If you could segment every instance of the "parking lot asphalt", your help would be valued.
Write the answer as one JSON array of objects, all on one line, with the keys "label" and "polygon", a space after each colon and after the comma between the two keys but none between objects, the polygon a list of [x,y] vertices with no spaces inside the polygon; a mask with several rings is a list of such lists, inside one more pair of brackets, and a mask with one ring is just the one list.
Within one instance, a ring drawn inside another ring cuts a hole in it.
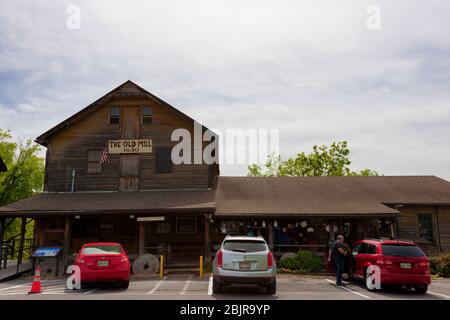
[{"label": "parking lot asphalt", "polygon": [[94,285],[78,290],[70,290],[66,288],[66,283],[64,279],[50,280],[43,280],[41,283],[43,291],[41,294],[27,294],[31,287],[31,280],[27,278],[18,279],[0,283],[0,300],[9,300],[13,299],[24,300],[44,299],[49,300],[83,300],[88,299],[101,300],[105,299],[110,300],[116,299],[121,300],[140,300],[144,299],[153,300],[173,300],[177,299],[194,300],[214,299],[219,300],[268,300],[276,299],[285,300],[413,300],[417,299],[450,300],[450,279],[441,279],[433,281],[427,294],[417,294],[407,289],[393,289],[376,292],[368,292],[360,282],[349,281],[345,288],[335,287],[333,277],[315,276],[280,275],[277,278],[277,293],[273,296],[265,294],[265,289],[252,286],[233,286],[225,288],[224,292],[220,294],[212,294],[212,277],[206,276],[202,279],[195,275],[171,275],[163,278],[141,279],[132,279],[128,289],[122,289],[109,285],[102,284]]}]

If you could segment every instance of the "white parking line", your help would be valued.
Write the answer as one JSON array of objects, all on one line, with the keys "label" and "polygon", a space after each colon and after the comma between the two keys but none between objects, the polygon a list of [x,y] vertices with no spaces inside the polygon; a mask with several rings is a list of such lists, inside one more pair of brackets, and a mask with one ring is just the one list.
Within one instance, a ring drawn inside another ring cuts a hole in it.
[{"label": "white parking line", "polygon": [[[352,290],[346,287],[341,287],[343,286],[339,287],[340,288],[357,295],[363,297],[367,299],[371,299],[371,297],[365,295]],[[327,279],[325,279],[326,281],[330,283],[335,284],[335,282],[331,280]]]},{"label": "white parking line", "polygon": [[98,288],[94,288],[90,290],[83,293],[84,294],[89,294],[94,292],[98,290]]},{"label": "white parking line", "polygon": [[1,296],[16,295],[21,294],[25,295],[29,292],[27,291],[11,291],[13,292],[0,293],[0,297]]},{"label": "white parking line", "polygon": [[147,295],[151,295],[152,294],[161,286],[163,281],[167,279],[167,276],[164,276],[166,277],[162,277],[164,278],[158,281],[158,282],[152,290],[147,293]]},{"label": "white parking line", "polygon": [[208,295],[212,295],[212,290],[213,278],[211,275],[209,279],[208,290]]},{"label": "white parking line", "polygon": [[43,292],[47,292],[62,291],[66,290],[66,287],[55,287],[53,288],[49,288],[45,289],[44,287]]},{"label": "white parking line", "polygon": [[184,295],[189,287],[190,284],[192,280],[193,276],[191,274],[189,278],[186,282],[181,292],[180,291],[180,295]]},{"label": "white parking line", "polygon": [[65,294],[65,292],[55,291],[51,291],[53,292],[42,292],[42,294]]},{"label": "white parking line", "polygon": [[17,288],[29,285],[31,286],[31,283],[25,283],[27,284],[23,284],[7,287],[5,288],[1,288],[0,291],[5,291],[11,289]]},{"label": "white parking line", "polygon": [[445,298],[446,299],[450,299],[450,296],[434,292],[429,291],[426,293],[433,295]]}]

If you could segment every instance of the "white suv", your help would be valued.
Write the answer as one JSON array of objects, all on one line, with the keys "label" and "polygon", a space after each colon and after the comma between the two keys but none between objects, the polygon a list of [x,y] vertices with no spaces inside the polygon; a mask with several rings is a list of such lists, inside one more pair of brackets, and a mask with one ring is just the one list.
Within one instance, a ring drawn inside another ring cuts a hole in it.
[{"label": "white suv", "polygon": [[219,249],[215,257],[213,264],[213,293],[221,293],[223,286],[229,284],[241,284],[245,283],[256,284],[267,287],[267,294],[276,294],[276,262],[265,240],[261,236],[257,237],[235,236],[226,236]]}]

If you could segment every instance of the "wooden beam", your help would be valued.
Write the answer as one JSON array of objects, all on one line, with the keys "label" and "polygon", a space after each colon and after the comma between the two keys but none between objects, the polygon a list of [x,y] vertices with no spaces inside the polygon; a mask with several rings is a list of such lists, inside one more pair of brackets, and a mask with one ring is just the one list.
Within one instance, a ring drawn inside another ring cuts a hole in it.
[{"label": "wooden beam", "polygon": [[269,245],[272,249],[273,250],[274,243],[273,230],[273,222],[270,218],[268,221],[267,227],[268,225],[268,239]]},{"label": "wooden beam", "polygon": [[335,234],[334,227],[336,224],[335,222],[331,222],[330,224],[329,222],[330,230],[330,239],[331,241],[335,241]]},{"label": "wooden beam", "polygon": [[392,240],[396,239],[395,232],[395,220],[393,219],[389,219],[389,224],[390,230],[391,236],[390,234],[391,240]]},{"label": "wooden beam", "polygon": [[210,226],[210,219],[209,215],[205,215],[204,218],[204,252],[205,262],[209,262],[211,258],[211,245]]},{"label": "wooden beam", "polygon": [[67,216],[65,218],[64,231],[63,250],[63,262],[66,264],[68,260],[68,257],[71,252],[71,234],[72,224],[71,217]]},{"label": "wooden beam", "polygon": [[25,236],[27,220],[26,218],[22,218],[21,223],[20,237],[19,248],[17,263],[16,273],[18,274],[20,265],[22,263],[23,257],[23,253]]},{"label": "wooden beam", "polygon": [[139,255],[143,255],[145,252],[145,226],[143,222],[139,222],[139,240],[138,249]]}]

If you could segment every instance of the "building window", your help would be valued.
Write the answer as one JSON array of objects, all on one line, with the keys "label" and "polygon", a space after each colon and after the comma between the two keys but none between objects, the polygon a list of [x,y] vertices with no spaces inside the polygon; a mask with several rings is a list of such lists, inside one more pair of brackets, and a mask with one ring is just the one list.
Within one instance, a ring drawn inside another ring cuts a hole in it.
[{"label": "building window", "polygon": [[157,148],[156,153],[156,173],[171,173],[172,171],[171,149],[172,148]]},{"label": "building window", "polygon": [[197,221],[196,217],[177,217],[176,224],[176,232],[182,234],[189,234],[196,233],[197,229]]},{"label": "building window", "polygon": [[119,124],[120,122],[120,107],[112,107],[110,108],[109,123],[112,124]]},{"label": "building window", "polygon": [[102,149],[97,149],[99,150],[88,150],[87,155],[87,173],[90,174],[96,174],[101,173],[101,169],[102,167],[100,163],[100,159],[102,154]]},{"label": "building window", "polygon": [[145,106],[143,106],[142,111],[142,122],[143,124],[147,124],[152,122],[153,115],[153,111],[152,111],[151,107]]},{"label": "building window", "polygon": [[418,216],[419,230],[419,236],[431,242],[434,242],[434,234],[433,229],[432,218],[431,214],[419,214]]}]

